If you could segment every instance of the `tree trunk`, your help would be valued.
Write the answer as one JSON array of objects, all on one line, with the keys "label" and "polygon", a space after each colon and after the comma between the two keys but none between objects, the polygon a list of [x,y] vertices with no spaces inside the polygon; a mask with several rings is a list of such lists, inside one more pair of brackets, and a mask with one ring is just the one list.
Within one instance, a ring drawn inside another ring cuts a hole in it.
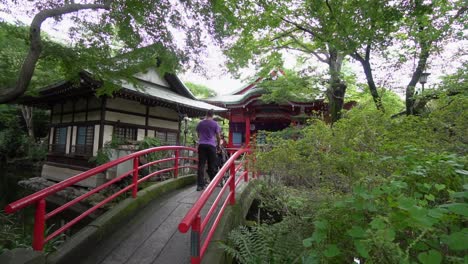
[{"label": "tree trunk", "polygon": [[25,93],[33,76],[37,61],[38,61],[42,52],[41,27],[43,22],[48,18],[76,12],[82,10],[93,9],[91,10],[104,9],[109,10],[111,1],[109,0],[101,4],[73,4],[68,4],[50,9],[43,10],[36,14],[31,23],[30,28],[30,48],[26,57],[21,67],[17,81],[14,87],[8,88],[0,87],[0,103],[10,103],[12,102]]},{"label": "tree trunk", "polygon": [[422,73],[426,67],[428,56],[429,58],[429,51],[431,46],[431,42],[421,42],[421,52],[419,55],[418,64],[415,71],[414,71],[411,79],[409,83],[406,88],[406,115],[414,115],[418,114],[415,108],[415,87]]},{"label": "tree trunk", "polygon": [[29,137],[33,140],[35,140],[34,130],[33,117],[33,108],[29,106],[20,105],[21,110],[23,117],[25,121],[28,132]]},{"label": "tree trunk", "polygon": [[379,96],[377,88],[373,79],[372,69],[370,63],[370,54],[371,46],[369,43],[366,48],[366,53],[364,58],[356,51],[351,55],[352,57],[360,62],[363,68],[366,78],[370,92],[372,96],[377,109],[383,112],[385,112],[384,107],[382,103],[381,97]]},{"label": "tree trunk", "polygon": [[344,102],[344,98],[347,86],[341,79],[340,75],[341,71],[342,62],[343,62],[344,55],[339,53],[338,51],[332,48],[329,48],[329,60],[328,60],[330,75],[329,87],[327,90],[326,94],[329,101],[329,107],[328,107],[331,120],[332,124],[337,121],[341,118],[341,113],[343,108]]}]

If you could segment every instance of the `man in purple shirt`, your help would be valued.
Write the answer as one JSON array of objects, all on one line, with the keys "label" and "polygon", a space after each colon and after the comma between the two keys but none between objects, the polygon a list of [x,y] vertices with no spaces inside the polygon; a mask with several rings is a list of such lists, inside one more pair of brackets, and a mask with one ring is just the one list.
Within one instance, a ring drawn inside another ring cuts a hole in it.
[{"label": "man in purple shirt", "polygon": [[205,186],[204,174],[205,162],[208,161],[208,174],[211,181],[214,177],[216,172],[215,169],[217,158],[216,149],[218,145],[219,147],[221,129],[217,122],[213,120],[213,110],[208,110],[206,116],[204,120],[200,121],[196,128],[199,140],[198,151],[198,161],[197,184],[197,191],[203,190]]}]

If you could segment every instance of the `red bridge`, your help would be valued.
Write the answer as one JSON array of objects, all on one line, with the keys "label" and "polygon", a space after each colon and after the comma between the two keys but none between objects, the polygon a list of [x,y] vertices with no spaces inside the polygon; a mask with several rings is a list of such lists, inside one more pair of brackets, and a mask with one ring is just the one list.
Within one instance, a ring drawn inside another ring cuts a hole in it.
[{"label": "red bridge", "polygon": [[[89,170],[7,205],[5,211],[10,214],[32,205],[36,207],[32,246],[35,251],[42,251],[45,245],[106,204],[122,194],[131,192],[133,199],[123,201],[128,208],[117,213],[126,214],[123,211],[145,204],[143,211],[139,209],[126,216],[125,221],[117,223],[112,214],[104,214],[69,239],[49,258],[47,262],[106,263],[200,263],[205,255],[218,225],[227,207],[236,203],[236,189],[245,182],[249,182],[249,176],[256,177],[255,173],[248,171],[248,164],[250,151],[246,148],[233,150],[231,156],[203,192],[196,192],[193,185],[182,187],[174,182],[193,183],[198,161],[192,154],[196,154],[197,149],[181,146],[164,146],[139,151]],[[47,198],[68,187],[85,180],[129,160],[133,160],[133,169],[46,213],[46,202]],[[49,234],[45,235],[47,221],[72,206],[109,187],[125,180],[130,178],[130,183],[118,191],[105,198],[75,218]],[[139,190],[143,182],[167,172],[172,172],[173,179]],[[141,164],[140,159],[147,159],[152,153],[166,153],[167,158],[160,159]],[[149,168],[155,167],[159,164],[166,164],[165,168],[150,172]],[[154,197],[170,189],[174,189],[163,196]],[[192,171],[191,177],[186,175],[186,171]],[[153,188],[153,194],[149,194],[149,188]],[[145,170],[147,175],[142,175]]]}]

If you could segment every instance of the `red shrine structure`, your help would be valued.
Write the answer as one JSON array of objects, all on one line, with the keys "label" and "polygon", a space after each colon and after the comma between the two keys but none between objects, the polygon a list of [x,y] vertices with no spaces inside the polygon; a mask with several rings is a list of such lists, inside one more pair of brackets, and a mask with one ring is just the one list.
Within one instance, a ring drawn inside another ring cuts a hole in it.
[{"label": "red shrine structure", "polygon": [[[259,98],[267,91],[257,86],[264,78],[260,77],[250,84],[229,94],[208,98],[203,101],[229,110],[219,114],[229,120],[229,140],[228,147],[238,147],[249,144],[251,136],[261,130],[268,131],[279,131],[293,125],[303,124],[308,118],[316,117],[327,121],[329,120],[328,105],[323,99],[318,99],[308,102],[288,102],[283,104],[269,103],[264,102]],[[350,109],[356,102],[346,102],[343,109]],[[270,74],[271,78],[276,78],[277,72],[273,70]],[[284,74],[281,70],[279,74]]]}]

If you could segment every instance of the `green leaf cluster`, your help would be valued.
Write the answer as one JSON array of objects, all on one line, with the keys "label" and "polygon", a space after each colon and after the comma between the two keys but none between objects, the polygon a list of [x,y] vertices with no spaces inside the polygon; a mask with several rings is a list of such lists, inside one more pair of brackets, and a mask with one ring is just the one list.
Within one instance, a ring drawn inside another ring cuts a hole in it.
[{"label": "green leaf cluster", "polygon": [[466,93],[462,88],[458,93],[439,98],[430,112],[422,116],[401,116],[394,118],[370,108],[363,104],[345,113],[343,118],[331,127],[317,119],[311,119],[305,127],[292,127],[284,131],[268,134],[266,145],[257,152],[257,168],[262,172],[267,188],[258,189],[258,197],[264,210],[279,215],[279,221],[263,222],[262,229],[288,223],[293,219],[302,219],[295,223],[296,227],[314,226],[304,232],[303,251],[295,251],[303,263],[351,263],[357,261],[368,263],[465,263],[467,247],[468,188],[467,181],[468,172],[467,145],[468,118],[466,108],[468,104]]}]

